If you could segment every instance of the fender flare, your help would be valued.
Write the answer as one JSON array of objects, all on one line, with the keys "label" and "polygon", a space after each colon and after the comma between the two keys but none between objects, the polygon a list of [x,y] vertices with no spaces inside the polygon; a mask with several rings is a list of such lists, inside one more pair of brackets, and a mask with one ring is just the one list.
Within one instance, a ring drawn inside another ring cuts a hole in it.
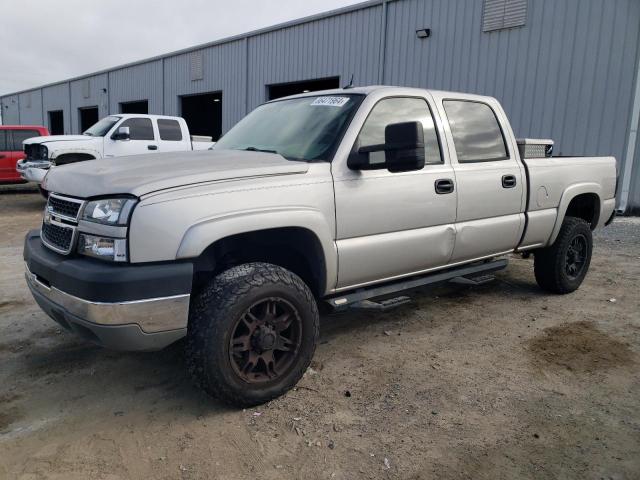
[{"label": "fender flare", "polygon": [[337,248],[334,239],[334,227],[328,224],[322,212],[316,209],[305,207],[283,207],[275,209],[271,208],[236,212],[203,219],[186,230],[181,241],[176,254],[176,259],[196,258],[202,254],[206,248],[218,241],[233,235],[280,228],[299,228],[308,230],[316,237],[322,249],[326,271],[325,287],[326,293],[334,288],[337,281],[338,259]]},{"label": "fender flare", "polygon": [[[561,196],[557,212],[557,216],[548,245],[552,245],[555,241],[558,235],[565,217],[569,205],[573,199],[579,195],[588,193],[597,195],[599,201],[597,217],[603,208],[602,188],[599,184],[591,182],[585,182],[571,185],[565,189]],[[598,224],[598,218],[594,218],[593,226]]]},{"label": "fender flare", "polygon": [[92,155],[96,159],[102,158],[102,154],[98,150],[87,148],[68,148],[64,149],[56,150],[50,156],[50,160],[54,160],[60,156],[70,154],[85,154]]}]

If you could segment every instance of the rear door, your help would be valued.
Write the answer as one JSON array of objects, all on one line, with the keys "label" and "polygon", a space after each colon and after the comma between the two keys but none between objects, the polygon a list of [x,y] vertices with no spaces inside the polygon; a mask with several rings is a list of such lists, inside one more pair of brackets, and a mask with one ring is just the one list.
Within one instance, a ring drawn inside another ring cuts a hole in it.
[{"label": "rear door", "polygon": [[475,99],[457,98],[453,99],[443,98],[441,103],[448,128],[447,136],[452,145],[452,157],[458,189],[458,201],[455,246],[451,262],[459,262],[512,251],[518,243],[524,227],[524,191],[525,175],[515,153],[512,142],[508,141],[512,136],[511,131],[505,132],[503,127],[508,128],[506,116],[496,101],[489,99],[482,101]]},{"label": "rear door", "polygon": [[190,149],[190,139],[186,136],[185,129],[177,119],[165,119],[157,119],[159,151],[182,151]]},{"label": "rear door", "polygon": [[25,157],[22,143],[27,139],[40,136],[40,133],[37,129],[13,129],[5,130],[6,134],[5,138],[6,146],[6,150],[0,154],[6,154],[5,158],[0,158],[1,173],[0,174],[1,178],[13,181],[20,180],[20,176],[16,170],[16,163]]},{"label": "rear door", "polygon": [[127,140],[114,140],[109,136],[105,138],[105,157],[115,157],[151,153],[158,150],[158,144],[151,118],[141,117],[139,118],[133,117],[125,120],[116,127],[129,127],[131,137]]}]

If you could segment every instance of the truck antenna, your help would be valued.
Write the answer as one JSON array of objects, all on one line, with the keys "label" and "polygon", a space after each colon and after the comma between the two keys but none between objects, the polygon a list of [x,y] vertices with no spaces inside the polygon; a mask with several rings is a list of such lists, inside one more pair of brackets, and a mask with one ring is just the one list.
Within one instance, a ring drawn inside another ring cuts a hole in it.
[{"label": "truck antenna", "polygon": [[349,84],[348,84],[342,88],[344,89],[348,89],[353,88],[353,85],[354,75],[352,72],[350,79]]}]

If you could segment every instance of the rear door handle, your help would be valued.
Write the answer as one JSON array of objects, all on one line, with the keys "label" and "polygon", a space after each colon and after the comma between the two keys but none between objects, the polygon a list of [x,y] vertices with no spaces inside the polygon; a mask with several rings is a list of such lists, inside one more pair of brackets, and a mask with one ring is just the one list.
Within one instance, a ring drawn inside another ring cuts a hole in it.
[{"label": "rear door handle", "polygon": [[6,157],[6,155],[2,154],[0,154],[0,159],[2,159]]},{"label": "rear door handle", "polygon": [[148,150],[157,150],[158,148],[158,146],[156,145],[148,145]]},{"label": "rear door handle", "polygon": [[449,179],[439,179],[435,181],[435,190],[437,194],[448,194],[454,192],[454,184],[453,180]]},{"label": "rear door handle", "polygon": [[515,175],[503,175],[502,178],[502,187],[505,188],[513,188],[515,187],[517,183]]}]

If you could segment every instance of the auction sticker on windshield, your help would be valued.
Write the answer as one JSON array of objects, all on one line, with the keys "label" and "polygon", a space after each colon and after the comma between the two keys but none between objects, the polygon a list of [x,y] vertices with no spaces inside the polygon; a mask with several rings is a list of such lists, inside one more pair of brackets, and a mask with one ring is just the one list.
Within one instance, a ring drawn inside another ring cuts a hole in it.
[{"label": "auction sticker on windshield", "polygon": [[329,96],[324,97],[319,97],[314,100],[310,105],[325,106],[343,107],[349,100],[349,97]]}]

